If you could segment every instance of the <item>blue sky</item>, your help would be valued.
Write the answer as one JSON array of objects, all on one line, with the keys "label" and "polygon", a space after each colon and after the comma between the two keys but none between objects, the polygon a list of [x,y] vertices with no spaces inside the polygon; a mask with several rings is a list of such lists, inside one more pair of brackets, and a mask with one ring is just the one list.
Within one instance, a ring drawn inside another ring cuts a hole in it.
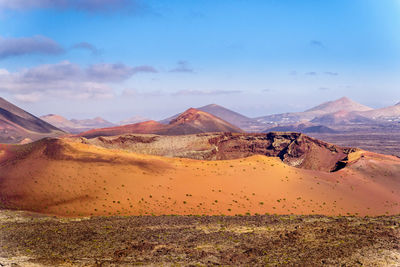
[{"label": "blue sky", "polygon": [[322,102],[346,96],[364,104],[374,107],[396,104],[400,98],[400,0],[338,0],[332,1],[256,0],[192,0],[188,1],[134,0],[0,0],[0,95],[37,115],[54,113],[73,118],[101,116],[114,122],[136,115],[159,119],[191,107],[196,107],[212,103],[220,104],[250,116],[257,116],[289,111],[300,111]]}]

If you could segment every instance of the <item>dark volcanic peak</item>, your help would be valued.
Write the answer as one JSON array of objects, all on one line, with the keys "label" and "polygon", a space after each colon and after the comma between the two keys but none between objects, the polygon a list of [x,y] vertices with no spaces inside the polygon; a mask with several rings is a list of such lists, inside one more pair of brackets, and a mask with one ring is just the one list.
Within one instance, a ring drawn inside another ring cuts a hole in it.
[{"label": "dark volcanic peak", "polygon": [[211,114],[194,108],[191,108],[180,114],[177,118],[170,121],[169,125],[159,132],[159,134],[175,135],[188,134],[198,133],[213,132],[242,132],[241,129],[227,122],[222,119]]},{"label": "dark volcanic peak", "polygon": [[216,104],[211,104],[198,108],[198,109],[209,113],[213,115],[221,118],[233,124],[237,125],[238,122],[246,121],[251,120],[251,119],[243,115]]},{"label": "dark volcanic peak", "polygon": [[194,108],[189,108],[189,109],[182,113],[176,118],[172,119],[169,123],[170,125],[175,124],[187,123],[188,122],[193,121],[200,118],[202,112]]},{"label": "dark volcanic peak", "polygon": [[20,108],[13,104],[5,100],[4,98],[0,97],[0,108],[20,117],[26,119],[35,119],[36,117]]},{"label": "dark volcanic peak", "polygon": [[211,105],[204,106],[197,109],[207,112],[224,120],[240,128],[250,132],[260,131],[265,128],[265,125],[261,124],[255,119],[247,117],[241,114],[234,111],[228,109],[219,105],[213,104],[209,104]]},{"label": "dark volcanic peak", "polygon": [[27,142],[45,137],[51,137],[58,136],[64,134],[62,131],[50,124],[40,119],[18,107],[2,98],[0,98],[0,143],[14,143]]},{"label": "dark volcanic peak", "polygon": [[[195,109],[206,112],[219,118],[239,128],[244,129],[250,131],[256,131],[265,128],[265,125],[261,125],[257,120],[247,117],[241,114],[228,109],[222,106],[215,104],[208,104],[210,105],[203,106]],[[181,114],[177,114],[161,121],[161,123],[168,124],[172,120],[178,117]]]},{"label": "dark volcanic peak", "polygon": [[167,135],[179,135],[212,132],[243,132],[242,130],[221,119],[206,112],[191,108],[190,108],[172,120],[167,125],[154,121],[150,121],[127,125],[93,130],[79,134],[79,136],[90,138],[101,136],[110,136],[126,134],[141,133]]}]

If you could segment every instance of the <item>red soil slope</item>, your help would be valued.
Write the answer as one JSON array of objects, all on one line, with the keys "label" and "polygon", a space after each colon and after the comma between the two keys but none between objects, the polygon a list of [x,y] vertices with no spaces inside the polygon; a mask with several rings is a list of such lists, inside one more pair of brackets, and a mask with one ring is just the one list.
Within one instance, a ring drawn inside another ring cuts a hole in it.
[{"label": "red soil slope", "polygon": [[396,214],[400,213],[400,159],[362,151],[350,153],[347,167],[333,173],[295,168],[285,164],[279,158],[256,155],[243,159],[212,161],[170,158],[137,154],[129,152],[102,148],[72,140],[45,139],[28,145],[0,147],[0,199],[3,207],[67,216],[102,215],[187,214],[225,214],[229,215],[250,213],[309,214],[344,215],[348,214],[363,215],[373,215]]}]

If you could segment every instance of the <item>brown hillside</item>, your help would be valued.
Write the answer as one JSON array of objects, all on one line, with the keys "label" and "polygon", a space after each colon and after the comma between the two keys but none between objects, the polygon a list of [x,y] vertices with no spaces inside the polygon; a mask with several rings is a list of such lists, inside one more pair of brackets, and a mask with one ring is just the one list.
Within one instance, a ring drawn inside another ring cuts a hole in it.
[{"label": "brown hillside", "polygon": [[108,128],[97,129],[82,133],[78,135],[83,137],[90,138],[101,136],[110,136],[134,133],[161,134],[159,135],[179,135],[210,132],[242,132],[242,130],[217,117],[202,111],[191,108],[186,111],[176,118],[171,121],[168,125],[162,124],[155,121],[149,121],[140,123]]},{"label": "brown hillside", "polygon": [[103,148],[81,143],[72,139],[45,139],[32,144],[17,146],[0,146],[0,200],[3,208],[19,209],[66,216],[107,215],[216,214],[225,214],[229,215],[250,213],[305,214],[346,215],[346,214],[369,215],[398,214],[400,199],[400,159],[361,151],[350,153],[347,167],[334,173],[296,168],[289,166],[276,157],[269,157],[258,155],[243,159],[211,161],[159,157]]},{"label": "brown hillside", "polygon": [[82,136],[88,138],[92,138],[100,136],[112,136],[130,133],[150,133],[157,132],[166,126],[162,124],[152,120],[151,121],[141,122],[142,123],[131,124],[120,126],[105,128],[95,129],[82,133],[81,133],[77,136]]}]

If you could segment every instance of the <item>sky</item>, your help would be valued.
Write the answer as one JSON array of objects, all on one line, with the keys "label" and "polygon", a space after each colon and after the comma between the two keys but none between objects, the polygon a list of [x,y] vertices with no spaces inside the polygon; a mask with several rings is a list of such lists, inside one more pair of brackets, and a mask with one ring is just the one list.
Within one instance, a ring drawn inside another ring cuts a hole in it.
[{"label": "sky", "polygon": [[0,0],[0,96],[38,116],[50,113],[80,119],[100,116],[114,122],[138,115],[154,119],[162,119],[191,107],[198,107],[213,103],[232,109],[250,117],[254,117],[283,112],[301,111],[324,102],[346,96],[358,102],[376,108],[395,104],[400,101],[400,0],[234,0]]}]

